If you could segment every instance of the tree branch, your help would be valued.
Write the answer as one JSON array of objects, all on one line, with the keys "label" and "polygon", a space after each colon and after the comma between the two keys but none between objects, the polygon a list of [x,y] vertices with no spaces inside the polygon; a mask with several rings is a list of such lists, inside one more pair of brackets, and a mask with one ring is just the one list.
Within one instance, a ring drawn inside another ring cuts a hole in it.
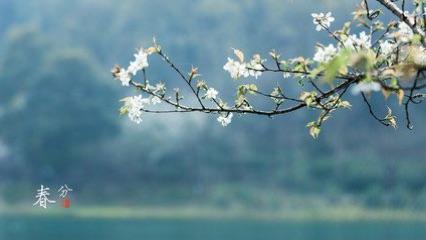
[{"label": "tree branch", "polygon": [[368,107],[369,111],[371,115],[375,119],[379,122],[385,126],[389,126],[390,124],[386,122],[386,119],[382,119],[377,116],[374,112],[372,108],[372,106],[370,102],[368,100],[365,94],[362,92],[361,94],[363,98],[364,101]]},{"label": "tree branch", "polygon": [[414,33],[419,34],[422,38],[423,40],[425,37],[425,32],[421,29],[418,28],[414,19],[407,16],[406,15],[397,5],[390,0],[375,0],[378,2],[388,9],[389,10],[397,17],[403,22],[404,22],[412,29]]}]

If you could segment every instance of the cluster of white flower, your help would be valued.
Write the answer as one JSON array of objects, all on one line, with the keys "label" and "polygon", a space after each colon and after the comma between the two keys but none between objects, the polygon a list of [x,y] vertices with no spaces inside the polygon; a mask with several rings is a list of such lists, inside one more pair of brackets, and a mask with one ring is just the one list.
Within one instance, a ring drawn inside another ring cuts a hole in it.
[{"label": "cluster of white flower", "polygon": [[[357,35],[353,34],[346,37],[348,38],[342,40],[341,44],[336,48],[334,45],[330,44],[326,47],[322,46],[317,47],[317,50],[314,56],[313,60],[319,63],[326,63],[330,61],[342,48],[354,50],[364,49],[368,49],[372,47],[371,35],[367,34],[364,30]],[[313,22],[316,26],[316,30],[319,31],[330,27],[331,23],[335,20],[332,16],[331,12],[325,13],[327,14],[321,13],[317,14],[312,12]]]},{"label": "cluster of white flower", "polygon": [[[331,44],[326,47],[318,47],[315,55],[313,60],[321,63],[330,61],[338,52],[342,48],[344,48],[352,50],[369,49],[373,47],[371,35],[366,33],[365,31],[361,31],[358,35],[354,34],[347,36],[347,38],[343,39],[343,43],[339,45],[337,49]],[[386,57],[391,55],[395,50],[399,43],[406,43],[412,39],[414,35],[412,30],[407,24],[403,22],[399,22],[397,31],[387,34],[388,39],[396,39],[396,43],[394,40],[382,40],[379,42],[380,46],[380,51],[382,55]],[[329,27],[331,22],[335,19],[331,15],[331,13],[324,14],[323,12],[319,14],[311,14],[314,18],[314,22],[317,26],[317,30],[321,30],[323,26]]]},{"label": "cluster of white flower", "polygon": [[[233,115],[233,113],[220,113],[219,117],[217,119],[218,122],[224,127],[228,126],[232,121]],[[216,101],[218,93],[219,94],[217,90],[211,87],[209,88],[208,88],[205,95],[204,94],[204,98],[211,100],[215,100]],[[227,108],[225,103],[223,106],[221,102],[220,105],[221,107]]]},{"label": "cluster of white flower", "polygon": [[[363,31],[359,33],[359,35],[354,34],[347,37],[343,42],[343,46],[340,45],[336,48],[332,43],[325,47],[323,46],[318,46],[315,54],[313,60],[319,63],[326,63],[333,59],[333,57],[337,55],[342,49],[348,49],[356,51],[362,49],[368,49],[372,47],[371,35],[370,35]],[[388,53],[393,51],[394,45],[390,46],[391,42],[386,42],[382,51],[386,51]]]},{"label": "cluster of white flower", "polygon": [[210,88],[206,91],[205,98],[210,99],[216,99],[217,95],[218,95],[218,91],[213,88]]},{"label": "cluster of white flower", "polygon": [[223,113],[217,118],[217,121],[224,127],[228,126],[232,121],[233,115],[233,113],[227,113],[229,114]]},{"label": "cluster of white flower", "polygon": [[371,36],[364,31],[361,31],[358,36],[355,34],[348,36],[348,38],[343,42],[344,48],[353,50],[362,49],[368,49],[372,47]]},{"label": "cluster of white flower", "polygon": [[164,94],[166,90],[165,84],[161,82],[159,83],[157,83],[154,90],[154,93],[159,94]]},{"label": "cluster of white flower", "polygon": [[[414,35],[414,34],[411,28],[407,24],[403,22],[399,22],[397,30],[393,32],[387,34],[386,37],[389,38],[385,40],[381,40],[379,44],[381,53],[384,57],[388,57],[392,55],[398,47],[407,43],[413,39]],[[401,48],[400,51],[403,52],[407,49],[405,48]]]},{"label": "cluster of white flower", "polygon": [[151,97],[144,98],[140,95],[131,97],[127,97],[121,100],[124,104],[120,110],[121,114],[127,114],[130,120],[138,124],[142,123],[142,115],[144,107],[148,105],[156,105],[162,103],[162,97],[165,93],[166,89],[164,83],[158,83],[154,86],[150,85],[148,81],[144,87],[144,89],[154,94]]},{"label": "cluster of white flower", "polygon": [[352,87],[351,92],[353,95],[357,95],[361,93],[367,93],[380,91],[382,88],[380,84],[376,82],[372,81],[368,82],[365,81],[361,82]]},{"label": "cluster of white flower", "polygon": [[120,80],[123,86],[129,86],[131,79],[131,77],[128,71],[128,70],[121,68],[119,71],[117,78]]},{"label": "cluster of white flower", "polygon": [[235,79],[239,79],[241,77],[245,77],[245,78],[249,76],[249,72],[247,68],[246,63],[242,63],[238,61],[233,60],[232,58],[228,58],[228,62],[224,65],[223,69],[228,72],[230,73],[231,78]]},{"label": "cluster of white flower", "polygon": [[390,55],[394,52],[397,47],[397,44],[391,41],[387,40],[385,41],[381,41],[380,44],[380,50],[382,55],[386,57]]},{"label": "cluster of white flower", "polygon": [[127,69],[121,68],[117,74],[117,79],[121,82],[123,86],[129,86],[133,74],[134,77],[137,73],[137,72],[149,66],[148,59],[149,52],[147,51],[142,48],[138,50],[138,52],[133,56],[135,57],[134,61],[131,61]]},{"label": "cluster of white flower", "polygon": [[242,77],[246,78],[250,76],[257,78],[262,75],[262,70],[263,72],[264,68],[262,64],[265,60],[261,59],[260,55],[257,54],[253,56],[253,58],[248,63],[244,62],[244,57],[241,51],[235,49],[235,53],[239,59],[239,61],[237,61],[233,59],[228,57],[228,61],[227,62],[223,67],[224,70],[230,73],[231,78],[236,79],[238,79]]},{"label": "cluster of white flower", "polygon": [[262,63],[266,60],[262,60],[260,56],[261,55],[255,54],[257,55],[254,55],[250,62],[247,65],[248,70],[249,68],[249,75],[255,77],[256,79],[262,75],[262,71],[264,68],[262,65]]},{"label": "cluster of white flower", "polygon": [[150,84],[148,80],[145,84],[144,89],[156,95],[156,96],[153,97],[159,96],[163,96],[165,94],[166,90],[165,84],[161,82],[157,83],[155,86],[151,85]]},{"label": "cluster of white flower", "polygon": [[149,66],[148,59],[148,54],[144,49],[140,49],[135,55],[134,53],[135,60],[131,62],[128,68],[128,71],[134,75],[136,75],[138,71],[139,71]]},{"label": "cluster of white flower", "polygon": [[121,109],[121,113],[127,113],[130,120],[138,124],[142,123],[142,115],[144,106],[150,103],[150,99],[146,98],[143,98],[142,95],[137,95],[139,96],[128,97],[122,100],[124,103],[124,105]]},{"label": "cluster of white flower", "polygon": [[316,26],[316,31],[320,31],[330,27],[332,22],[336,19],[333,17],[331,12],[325,13],[327,14],[322,13],[316,14],[318,13],[312,13],[311,15],[313,18],[313,22]]},{"label": "cluster of white flower", "polygon": [[388,35],[390,36],[388,37],[395,38],[401,43],[405,43],[409,42],[412,38],[414,34],[411,28],[407,24],[403,22],[399,22],[398,25],[398,31],[397,31]]},{"label": "cluster of white flower", "polygon": [[330,44],[326,47],[317,47],[317,51],[314,56],[313,60],[320,63],[326,63],[328,62],[337,54],[338,50],[331,44]]}]

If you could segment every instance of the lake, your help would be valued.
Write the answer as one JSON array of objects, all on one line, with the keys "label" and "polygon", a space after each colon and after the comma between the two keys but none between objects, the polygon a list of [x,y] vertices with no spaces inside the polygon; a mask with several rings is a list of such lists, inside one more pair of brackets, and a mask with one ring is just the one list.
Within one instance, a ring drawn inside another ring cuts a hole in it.
[{"label": "lake", "polygon": [[99,239],[106,240],[132,240],[136,239],[157,240],[229,240],[341,240],[426,240],[426,222],[390,221],[367,221],[345,222],[319,221],[280,221],[246,220],[228,220],[174,219],[138,219],[128,220],[64,217],[8,217],[2,216],[0,220],[0,240],[23,240],[27,239],[36,240],[95,240]]}]

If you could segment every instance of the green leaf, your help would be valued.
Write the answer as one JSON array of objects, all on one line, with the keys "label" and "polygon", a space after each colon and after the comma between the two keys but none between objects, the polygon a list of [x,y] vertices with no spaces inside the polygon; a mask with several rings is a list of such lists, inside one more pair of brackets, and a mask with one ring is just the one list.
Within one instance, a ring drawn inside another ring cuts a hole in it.
[{"label": "green leaf", "polygon": [[324,75],[324,80],[329,83],[333,81],[338,74],[345,74],[349,71],[347,66],[348,64],[351,51],[345,50],[343,50],[329,62],[324,65],[324,70],[325,68]]}]

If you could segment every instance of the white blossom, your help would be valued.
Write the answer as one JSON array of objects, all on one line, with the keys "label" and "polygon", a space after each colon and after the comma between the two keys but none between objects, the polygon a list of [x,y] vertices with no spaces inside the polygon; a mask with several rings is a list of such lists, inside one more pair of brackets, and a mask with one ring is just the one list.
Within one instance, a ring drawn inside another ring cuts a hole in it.
[{"label": "white blossom", "polygon": [[336,19],[333,17],[331,12],[325,13],[327,14],[322,13],[316,14],[318,13],[312,13],[311,15],[313,18],[313,22],[316,26],[316,31],[320,31],[330,27],[331,23]]},{"label": "white blossom", "polygon": [[262,75],[262,71],[264,68],[262,65],[263,62],[267,60],[262,60],[259,55],[254,55],[252,60],[247,65],[248,68],[250,68],[248,71],[250,76],[252,76],[256,78],[256,79],[260,76]]},{"label": "white blossom", "polygon": [[379,83],[375,82],[361,82],[352,87],[351,91],[353,95],[357,95],[361,93],[369,93],[374,91],[376,92],[381,90],[381,86]]},{"label": "white blossom", "polygon": [[284,71],[283,76],[284,79],[289,78],[291,77],[291,73],[287,72],[285,72]]},{"label": "white blossom", "polygon": [[371,41],[371,35],[365,33],[367,32],[363,31],[359,34],[359,36],[360,37],[356,38],[356,42],[361,48],[365,48],[366,49],[371,48],[372,44]]},{"label": "white blossom", "polygon": [[382,55],[387,56],[391,55],[396,48],[397,47],[396,44],[390,41],[387,40],[385,41],[380,42],[380,47]]},{"label": "white blossom", "polygon": [[128,72],[133,73],[131,74],[136,75],[138,71],[139,71],[149,66],[148,59],[148,54],[142,47],[135,55],[134,53],[135,60],[131,62],[128,68]]},{"label": "white blossom", "polygon": [[153,88],[152,92],[156,94],[162,96],[166,93],[166,87],[164,83],[160,82],[161,83],[157,83]]},{"label": "white blossom", "polygon": [[165,90],[165,84],[163,83],[157,83],[155,87],[155,92],[164,92]]},{"label": "white blossom", "polygon": [[122,68],[118,74],[118,78],[121,82],[123,86],[129,86],[130,80],[131,82],[131,77],[128,71]]},{"label": "white blossom", "polygon": [[250,77],[251,76],[252,76],[256,78],[256,79],[262,75],[262,72],[260,71],[253,70],[249,70]]},{"label": "white blossom", "polygon": [[271,99],[277,104],[281,104],[285,101],[284,100],[282,97],[280,88],[276,87],[277,88],[274,88],[271,94],[269,95],[271,95]]},{"label": "white blossom", "polygon": [[232,121],[233,115],[233,113],[228,113],[227,115],[225,114],[221,114],[217,119],[218,122],[224,127],[228,126]]},{"label": "white blossom", "polygon": [[363,49],[367,49],[372,47],[371,36],[364,31],[362,31],[358,36],[355,34],[348,36],[348,37],[345,41],[344,39],[343,46],[344,48],[354,50],[362,48]]},{"label": "white blossom", "polygon": [[149,83],[148,79],[146,82],[145,80],[144,86],[143,86],[146,91],[150,91],[151,92],[155,91],[155,87]]},{"label": "white blossom", "polygon": [[330,44],[326,47],[318,47],[313,59],[315,61],[321,63],[326,63],[330,61],[335,55],[337,53],[337,49],[331,44]]},{"label": "white blossom", "polygon": [[123,107],[127,113],[130,120],[138,124],[142,123],[142,115],[143,111],[142,111],[145,105],[150,104],[150,100],[148,98],[144,98],[143,99],[141,95],[130,97],[123,99],[124,103],[124,107]]},{"label": "white blossom", "polygon": [[228,58],[228,62],[225,64],[223,68],[224,70],[229,72],[232,79],[238,79],[241,77],[247,77],[250,75],[246,65],[246,63],[242,63],[234,60],[230,58]]},{"label": "white blossom", "polygon": [[401,42],[405,43],[409,41],[413,36],[414,34],[411,28],[407,24],[403,22],[399,22],[398,26],[398,30],[396,34],[397,39]]},{"label": "white blossom", "polygon": [[216,99],[217,95],[218,95],[218,91],[217,91],[213,88],[209,88],[206,93],[205,97],[208,99]]},{"label": "white blossom", "polygon": [[160,104],[162,101],[159,97],[155,96],[151,98],[151,104],[153,105]]},{"label": "white blossom", "polygon": [[138,63],[139,62],[134,61],[131,61],[128,67],[127,71],[133,75],[135,76],[136,75],[138,71],[142,69]]}]

